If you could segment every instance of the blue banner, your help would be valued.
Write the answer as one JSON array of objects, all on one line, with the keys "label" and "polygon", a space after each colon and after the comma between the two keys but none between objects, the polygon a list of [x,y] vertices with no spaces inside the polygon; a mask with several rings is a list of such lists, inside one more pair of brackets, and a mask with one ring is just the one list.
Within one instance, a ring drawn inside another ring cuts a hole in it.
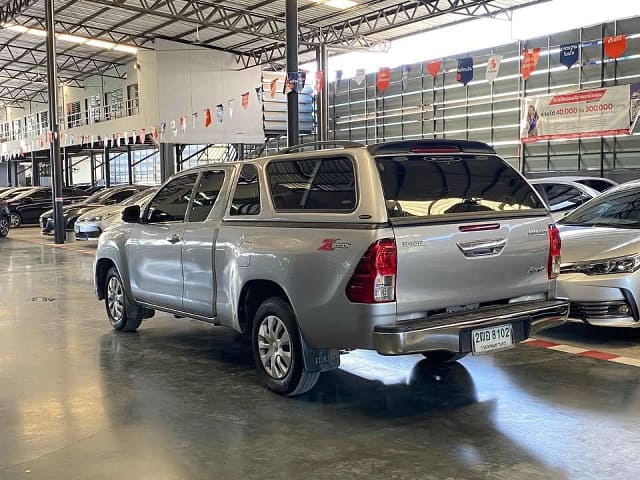
[{"label": "blue banner", "polygon": [[456,80],[466,86],[473,78],[473,58],[469,57],[458,59],[458,63],[457,70]]},{"label": "blue banner", "polygon": [[564,44],[560,46],[560,63],[568,68],[570,68],[578,61],[579,57],[579,43],[574,43]]}]

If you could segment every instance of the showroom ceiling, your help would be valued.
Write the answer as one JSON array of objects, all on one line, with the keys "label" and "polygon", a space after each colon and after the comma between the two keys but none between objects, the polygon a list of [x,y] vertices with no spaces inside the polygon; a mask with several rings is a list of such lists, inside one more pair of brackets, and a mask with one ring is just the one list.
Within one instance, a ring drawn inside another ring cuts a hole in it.
[{"label": "showroom ceiling", "polygon": [[[243,66],[266,65],[277,67],[285,56],[284,42],[285,38],[284,0],[237,0],[231,1],[175,0],[55,0],[59,81],[79,86],[86,77],[99,74],[124,78],[124,64],[130,61],[131,47],[152,49],[153,39],[160,38],[224,50],[236,54]],[[461,22],[480,16],[508,17],[512,9],[546,0],[427,0],[398,2],[387,0],[298,0],[301,61],[313,59],[315,46],[324,42],[335,51],[384,48],[388,41],[415,33]],[[0,31],[0,100],[10,105],[26,101],[46,101],[46,55],[44,37],[44,0],[1,0],[0,21],[4,26]]]}]

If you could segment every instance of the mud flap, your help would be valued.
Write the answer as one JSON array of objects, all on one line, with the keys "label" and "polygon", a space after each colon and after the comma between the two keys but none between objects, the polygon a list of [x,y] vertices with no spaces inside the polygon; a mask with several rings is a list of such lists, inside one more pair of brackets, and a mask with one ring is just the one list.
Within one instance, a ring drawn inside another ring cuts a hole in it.
[{"label": "mud flap", "polygon": [[308,347],[303,338],[301,338],[305,369],[309,372],[322,372],[335,369],[340,366],[340,355],[338,349],[315,349]]}]

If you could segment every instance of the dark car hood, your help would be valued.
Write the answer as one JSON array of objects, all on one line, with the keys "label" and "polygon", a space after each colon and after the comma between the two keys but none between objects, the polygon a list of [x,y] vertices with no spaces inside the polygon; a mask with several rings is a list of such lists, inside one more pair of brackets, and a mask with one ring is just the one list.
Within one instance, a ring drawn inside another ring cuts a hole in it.
[{"label": "dark car hood", "polygon": [[[80,204],[76,204],[68,205],[63,207],[63,216],[74,215],[80,215],[90,210],[104,206],[99,204],[87,204],[84,203]],[[53,218],[53,209],[49,209],[40,216],[47,218]]]}]

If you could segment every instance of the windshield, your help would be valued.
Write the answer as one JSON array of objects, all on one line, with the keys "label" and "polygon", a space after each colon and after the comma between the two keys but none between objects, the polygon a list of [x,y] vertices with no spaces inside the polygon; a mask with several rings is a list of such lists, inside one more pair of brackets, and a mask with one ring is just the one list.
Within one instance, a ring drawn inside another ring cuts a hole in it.
[{"label": "windshield", "polygon": [[135,205],[144,201],[148,197],[154,193],[156,189],[154,188],[152,189],[146,189],[136,194],[121,202],[120,206],[128,206]]},{"label": "windshield", "polygon": [[98,191],[94,193],[83,201],[83,203],[91,204],[92,203],[96,203],[100,204],[106,199],[114,193],[112,189],[104,189]]},{"label": "windshield", "polygon": [[601,193],[607,191],[616,184],[603,179],[582,179],[576,181],[576,182],[596,190]]},{"label": "windshield", "polygon": [[23,189],[17,188],[13,188],[8,190],[1,193],[0,194],[0,199],[9,199],[14,197],[18,195],[24,191]]},{"label": "windshield", "polygon": [[546,208],[529,184],[511,167],[498,157],[493,155],[455,156],[404,155],[398,156],[378,157],[376,161],[383,187],[389,218],[444,215],[457,213],[517,211]]},{"label": "windshield", "polygon": [[631,188],[627,188],[606,194],[595,199],[574,211],[558,222],[565,225],[596,226],[600,226],[620,228],[640,228],[640,187],[636,187]]},{"label": "windshield", "polygon": [[21,191],[16,195],[11,197],[11,200],[20,200],[31,195],[40,190],[41,189],[29,189],[27,190]]}]

